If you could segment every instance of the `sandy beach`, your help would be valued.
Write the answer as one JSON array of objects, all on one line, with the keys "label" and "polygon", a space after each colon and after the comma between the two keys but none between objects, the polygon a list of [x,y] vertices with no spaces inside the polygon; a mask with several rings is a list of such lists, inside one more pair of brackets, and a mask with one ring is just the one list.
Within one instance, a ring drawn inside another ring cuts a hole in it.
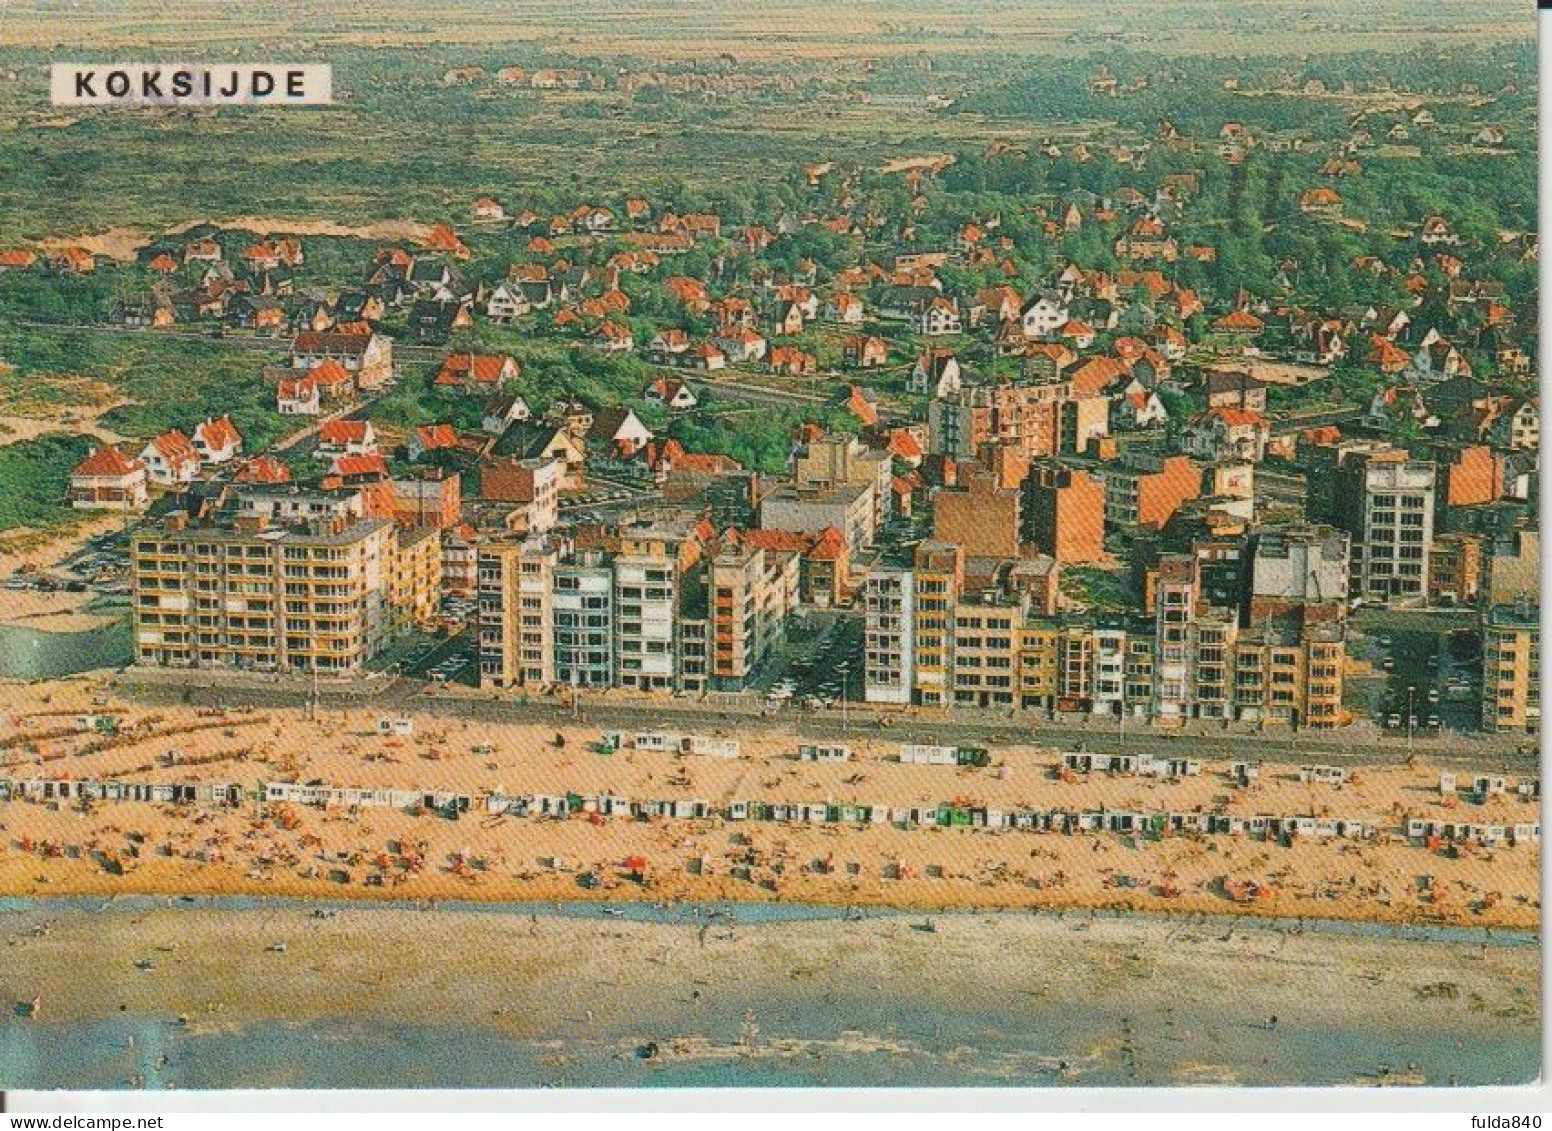
[{"label": "sandy beach", "polygon": [[[300,710],[231,713],[185,708],[140,709],[113,700],[99,679],[3,687],[9,713],[1,751],[4,776],[157,782],[318,782],[329,785],[459,791],[477,800],[461,819],[386,807],[353,809],[249,802],[239,807],[183,807],[147,802],[11,802],[0,807],[0,892],[16,895],[181,893],[491,901],[723,899],[917,907],[1068,907],[1539,928],[1539,844],[1423,847],[1398,834],[1408,816],[1512,824],[1539,820],[1539,802],[1509,793],[1480,804],[1439,794],[1439,772],[1425,765],[1363,768],[1344,787],[1302,783],[1294,767],[1267,764],[1248,788],[1229,781],[1225,765],[1208,763],[1201,776],[1172,781],[1094,774],[1062,779],[1057,751],[1024,745],[999,746],[985,769],[899,764],[896,740],[858,739],[851,762],[822,764],[794,761],[797,738],[772,729],[739,733],[740,757],[728,759],[642,751],[599,752],[597,727],[547,728],[420,717],[410,737],[380,737],[375,712],[324,710],[313,720]],[[912,828],[695,819],[553,818],[489,814],[479,801],[487,791],[702,799],[719,806],[740,798],[799,803],[989,806],[1335,816],[1375,822],[1375,838],[1281,841],[1243,835],[1062,834],[979,828]],[[81,711],[112,712],[120,728],[115,736],[77,730],[74,716]],[[1255,900],[1233,899],[1227,886],[1249,881],[1268,892]]]}]

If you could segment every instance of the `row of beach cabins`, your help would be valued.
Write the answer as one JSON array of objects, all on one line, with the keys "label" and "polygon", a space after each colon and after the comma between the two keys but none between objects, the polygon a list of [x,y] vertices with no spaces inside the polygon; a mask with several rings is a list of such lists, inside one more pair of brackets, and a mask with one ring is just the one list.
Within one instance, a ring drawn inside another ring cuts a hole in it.
[{"label": "row of beach cabins", "polygon": [[[1119,776],[1178,779],[1201,776],[1204,761],[1188,757],[1158,757],[1146,754],[1078,752],[1062,753],[1061,771],[1075,775],[1101,773]],[[600,748],[607,752],[630,750],[726,758],[740,757],[740,746],[736,740],[660,731],[628,732],[610,731],[603,733]],[[900,744],[897,757],[902,764],[985,767],[990,762],[989,752],[984,747],[914,744]],[[1510,792],[1509,780],[1501,775],[1478,775],[1469,778],[1447,771],[1440,776],[1439,794],[1449,796],[1464,792],[1481,800]],[[1303,784],[1345,786],[1351,779],[1351,770],[1340,766],[1311,764],[1298,767],[1297,778]],[[853,749],[845,744],[801,744],[796,751],[798,761],[842,763],[854,760]],[[1233,761],[1228,768],[1229,779],[1244,787],[1260,778],[1262,765],[1255,761]],[[1526,779],[1513,786],[1513,792],[1524,799],[1540,798],[1539,779]]]},{"label": "row of beach cabins", "polygon": [[[494,792],[478,796],[458,792],[328,786],[317,783],[266,782],[252,795],[235,783],[142,783],[127,781],[0,779],[0,800],[55,801],[132,801],[235,806],[249,800],[325,808],[388,808],[432,811],[452,818],[478,807],[490,814],[550,818],[695,819],[814,824],[891,825],[901,828],[962,828],[1063,833],[1247,835],[1252,837],[1374,840],[1382,833],[1373,821],[1337,817],[1301,815],[1284,816],[1126,810],[1005,810],[962,804],[899,807],[834,803],[783,803],[749,800],[719,804],[699,799],[640,800],[606,794],[518,795]],[[1413,819],[1405,827],[1406,838],[1417,843],[1476,843],[1484,846],[1540,844],[1540,822],[1511,824]]]}]

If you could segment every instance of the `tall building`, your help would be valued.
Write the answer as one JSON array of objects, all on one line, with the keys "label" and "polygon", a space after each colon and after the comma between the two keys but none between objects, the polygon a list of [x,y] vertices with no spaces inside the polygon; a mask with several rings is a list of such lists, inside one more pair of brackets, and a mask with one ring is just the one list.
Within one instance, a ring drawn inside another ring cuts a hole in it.
[{"label": "tall building", "polygon": [[1019,555],[1021,527],[1020,509],[1021,495],[1019,489],[1000,486],[997,477],[991,472],[974,465],[967,465],[961,468],[957,487],[940,489],[933,498],[933,540],[959,545],[966,557],[1015,558]]},{"label": "tall building", "polygon": [[1337,503],[1338,524],[1353,537],[1353,587],[1357,595],[1374,601],[1423,602],[1428,592],[1428,565],[1434,530],[1435,464],[1411,459],[1404,450],[1354,453],[1338,467]]},{"label": "tall building", "polygon": [[873,515],[870,525],[875,529],[889,514],[893,461],[888,451],[871,448],[853,436],[838,434],[808,439],[794,450],[792,461],[793,482],[800,488],[827,488],[842,485],[863,485],[870,489]]},{"label": "tall building", "polygon": [[1482,614],[1483,666],[1482,728],[1488,731],[1539,731],[1540,705],[1539,605],[1523,601],[1513,605],[1498,605],[1489,608]]},{"label": "tall building", "polygon": [[[388,642],[401,614],[393,599],[416,602],[422,594],[413,581],[398,585],[399,543],[394,524],[382,519],[361,519],[344,512],[329,519],[279,526],[262,517],[193,522],[180,512],[162,526],[143,529],[133,539],[132,559],[136,653],[139,664],[341,674],[358,671]],[[421,556],[410,553],[411,570]]]},{"label": "tall building", "polygon": [[1289,528],[1271,528],[1258,531],[1252,539],[1249,611],[1252,620],[1293,605],[1312,604],[1333,604],[1345,608],[1349,584],[1349,534],[1326,526],[1302,526]]},{"label": "tall building", "polygon": [[952,698],[954,608],[963,589],[964,555],[960,546],[928,539],[917,546],[913,575],[915,584],[914,604],[916,615],[913,667],[916,702],[928,706],[946,705]]},{"label": "tall building", "polygon": [[901,565],[875,567],[868,575],[864,590],[865,627],[864,646],[864,698],[869,702],[907,705],[911,703],[914,686],[915,632],[915,575],[909,567]]},{"label": "tall building", "polygon": [[570,546],[559,537],[538,535],[522,536],[509,535],[481,542],[477,558],[479,668],[481,687],[509,688],[514,687],[546,688],[556,682],[555,664],[553,586],[554,570]]},{"label": "tall building", "polygon": [[1139,527],[1156,530],[1162,528],[1182,505],[1201,494],[1202,471],[1183,455],[1160,456],[1149,453],[1127,453],[1120,464],[1104,468],[1105,492],[1105,520],[1110,527]]},{"label": "tall building", "polygon": [[1065,564],[1084,564],[1102,560],[1104,553],[1105,491],[1103,484],[1085,471],[1054,464],[1036,465],[1025,481],[1027,529],[1030,542],[1042,552]]},{"label": "tall building", "polygon": [[1154,678],[1154,716],[1162,722],[1178,722],[1193,715],[1194,690],[1192,677],[1197,590],[1197,558],[1188,554],[1166,554],[1160,559],[1154,592],[1156,625],[1156,648]]},{"label": "tall building", "polygon": [[797,604],[799,583],[799,557],[792,551],[765,551],[747,544],[725,547],[708,562],[712,643],[711,673],[713,689],[735,691],[743,689],[785,638],[787,617]]},{"label": "tall building", "polygon": [[582,688],[608,688],[615,682],[614,572],[604,553],[598,550],[585,550],[554,567],[552,605],[554,623],[555,677],[557,683]]}]

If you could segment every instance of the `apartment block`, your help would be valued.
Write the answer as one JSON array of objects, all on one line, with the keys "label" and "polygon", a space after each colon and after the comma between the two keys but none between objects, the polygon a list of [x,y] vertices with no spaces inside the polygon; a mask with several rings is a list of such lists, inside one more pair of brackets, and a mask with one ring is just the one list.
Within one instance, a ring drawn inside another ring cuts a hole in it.
[{"label": "apartment block", "polygon": [[578,551],[572,559],[556,564],[553,571],[552,606],[555,678],[558,684],[581,688],[608,688],[615,683],[615,659],[614,574],[612,565],[601,550]]},{"label": "apartment block", "polygon": [[1337,523],[1353,537],[1353,588],[1357,596],[1382,602],[1422,603],[1428,592],[1429,554],[1434,536],[1435,464],[1411,459],[1404,450],[1391,450],[1353,454],[1338,468]]},{"label": "apartment block", "polygon": [[[399,548],[396,528],[387,520],[354,518],[347,513],[325,521],[278,526],[261,517],[192,523],[185,514],[174,515],[162,526],[143,529],[131,539],[136,660],[145,665],[337,674],[357,672],[386,644],[401,616],[394,599],[410,602],[402,616],[412,616],[422,593],[418,582],[398,584]],[[419,554],[409,553],[410,569],[418,569]]]},{"label": "apartment block", "polygon": [[915,634],[915,578],[912,570],[904,566],[883,566],[869,572],[864,589],[865,632],[864,639],[864,696],[867,702],[907,705],[911,703],[914,684]]},{"label": "apartment block", "polygon": [[[798,488],[828,488],[844,485],[867,486],[872,494],[873,524],[881,523],[889,511],[893,462],[887,450],[871,448],[853,436],[841,434],[811,438],[795,449],[792,461],[792,480]],[[873,541],[871,532],[866,542]]]},{"label": "apartment block", "polygon": [[799,556],[792,551],[764,551],[752,545],[726,547],[708,562],[710,606],[712,688],[719,690],[742,690],[785,638],[788,615],[797,606],[799,586]]},{"label": "apartment block", "polygon": [[996,475],[980,467],[968,465],[961,469],[957,486],[940,490],[933,498],[933,538],[937,541],[960,545],[966,557],[1015,558],[1019,555],[1021,527],[1020,513],[1021,495],[1019,489],[1001,486]]},{"label": "apartment block", "polygon": [[998,592],[963,596],[956,606],[951,623],[951,688],[953,700],[958,705],[990,707],[1013,706],[1018,695],[1020,640],[1025,611],[1018,601]]},{"label": "apartment block", "polygon": [[1104,532],[1106,501],[1104,484],[1085,471],[1054,464],[1035,465],[1025,481],[1026,530],[1030,541],[1037,549],[1064,564],[1082,564],[1100,561],[1104,555]]},{"label": "apartment block", "polygon": [[1260,530],[1251,541],[1250,597],[1249,610],[1252,621],[1298,605],[1331,603],[1344,608],[1349,586],[1350,538],[1347,533],[1328,526],[1314,525]]},{"label": "apartment block", "polygon": [[1524,601],[1512,605],[1494,605],[1482,614],[1483,670],[1482,726],[1486,731],[1520,731],[1535,733],[1539,731],[1540,703],[1539,605]]},{"label": "apartment block", "polygon": [[917,546],[913,573],[915,585],[914,603],[916,614],[913,667],[915,701],[926,706],[945,706],[952,698],[954,610],[963,589],[964,575],[964,555],[960,546],[928,539]]},{"label": "apartment block", "polygon": [[554,637],[553,577],[555,569],[570,546],[563,540],[552,536],[505,536],[482,542],[478,553],[478,644],[481,687],[500,688],[524,687],[542,689],[556,684]]},{"label": "apartment block", "polygon": [[854,554],[874,541],[878,518],[872,488],[864,484],[839,484],[823,487],[779,486],[763,495],[759,507],[760,526],[764,528],[806,533],[817,533],[831,527],[841,531],[848,554]]},{"label": "apartment block", "polygon": [[1435,539],[1429,555],[1429,577],[1428,596],[1431,604],[1470,604],[1475,602],[1480,591],[1483,567],[1481,539],[1477,535],[1461,533],[1439,534]]},{"label": "apartment block", "polygon": [[393,565],[388,574],[390,604],[400,619],[408,619],[422,625],[430,625],[435,619],[439,610],[443,578],[442,544],[439,530],[432,525],[412,528],[401,527],[396,531]]},{"label": "apartment block", "polygon": [[1202,471],[1183,455],[1162,456],[1149,453],[1129,453],[1118,465],[1105,468],[1105,520],[1110,527],[1139,527],[1156,530],[1161,529],[1184,503],[1201,495]]},{"label": "apartment block", "polygon": [[1177,723],[1193,714],[1194,691],[1193,682],[1194,627],[1198,583],[1196,558],[1187,554],[1166,554],[1160,559],[1155,587],[1156,647],[1153,709],[1155,718],[1164,723]]}]

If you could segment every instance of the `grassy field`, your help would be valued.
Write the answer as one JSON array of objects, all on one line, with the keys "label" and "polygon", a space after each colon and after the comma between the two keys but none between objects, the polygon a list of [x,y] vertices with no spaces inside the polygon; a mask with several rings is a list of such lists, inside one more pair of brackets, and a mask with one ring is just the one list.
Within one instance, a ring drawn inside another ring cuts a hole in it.
[{"label": "grassy field", "polygon": [[1352,4],[1346,0],[1236,0],[1232,5],[1176,0],[1099,0],[1033,5],[1016,0],[896,0],[862,5],[810,0],[771,5],[752,0],[625,0],[532,0],[506,9],[472,0],[349,2],[329,6],[325,15],[312,0],[262,0],[242,5],[134,0],[60,5],[49,0],[22,0],[9,4],[0,24],[5,41],[18,44],[126,47],[199,44],[304,43],[335,45],[457,44],[541,47],[582,57],[644,56],[676,60],[726,51],[741,58],[874,57],[918,52],[975,53],[995,46],[1033,54],[1100,41],[1146,43],[1155,49],[1191,53],[1390,49],[1416,42],[1486,41],[1524,34],[1532,18],[1526,6],[1504,0]]},{"label": "grassy field", "polygon": [[[841,157],[875,165],[905,156],[1027,143],[1043,135],[1083,136],[1104,120],[1084,121],[1058,106],[1015,100],[996,114],[963,112],[977,92],[1013,82],[1049,64],[1102,50],[1229,56],[1403,50],[1412,45],[1527,40],[1535,31],[1528,9],[1506,3],[1378,4],[1353,13],[1340,3],[1238,2],[1228,23],[1220,5],[1164,4],[901,2],[856,6],[809,0],[782,6],[735,3],[527,3],[509,12],[464,0],[425,6],[398,1],[330,8],[327,18],[303,0],[236,5],[87,2],[70,7],[32,0],[0,9],[0,242],[67,236],[125,225],[152,232],[197,217],[261,216],[356,222],[404,218],[463,221],[476,195],[534,204],[626,191],[703,203],[737,219],[753,185],[781,185],[801,164]],[[331,62],[335,70],[336,107],[280,111],[142,111],[71,115],[46,104],[46,70],[52,60],[192,47],[197,55]],[[671,97],[616,88],[614,75],[691,69],[753,81],[752,89]],[[555,66],[570,63],[610,82],[608,90],[540,91],[493,81],[502,66]],[[485,69],[471,85],[443,85],[443,75],[461,65]],[[952,113],[928,107],[928,95],[957,104]]]},{"label": "grassy field", "polygon": [[8,365],[0,374],[0,403],[12,406],[32,401],[55,404],[86,391],[89,396],[128,399],[99,418],[104,426],[139,441],[174,427],[189,431],[205,416],[230,413],[252,451],[261,451],[288,429],[288,423],[273,410],[273,395],[263,387],[260,371],[266,355],[216,341],[182,341],[151,334],[125,334],[0,326],[0,359]]}]

